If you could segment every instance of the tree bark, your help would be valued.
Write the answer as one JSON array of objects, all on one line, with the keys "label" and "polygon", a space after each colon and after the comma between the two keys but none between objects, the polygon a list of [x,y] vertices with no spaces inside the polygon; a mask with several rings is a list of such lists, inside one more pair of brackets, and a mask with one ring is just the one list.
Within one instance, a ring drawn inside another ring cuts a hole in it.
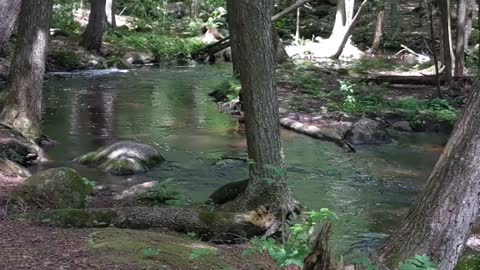
[{"label": "tree bark", "polygon": [[272,229],[276,231],[283,220],[284,215],[295,210],[296,204],[291,192],[287,186],[280,135],[278,103],[276,95],[275,73],[276,67],[273,43],[272,21],[271,17],[274,9],[273,0],[248,0],[242,1],[228,0],[228,11],[236,27],[229,29],[233,39],[238,44],[232,48],[242,62],[240,66],[240,79],[242,86],[242,94],[244,103],[247,144],[249,159],[252,161],[249,168],[249,183],[245,191],[233,201],[226,204],[224,209],[233,209],[242,211],[255,209],[259,206],[264,206],[272,210],[277,218],[277,222]]},{"label": "tree bark", "polygon": [[382,10],[380,10],[377,16],[377,20],[376,24],[375,31],[371,48],[374,53],[378,51],[379,50],[383,34],[383,28],[385,13],[384,9],[382,7]]},{"label": "tree bark", "polygon": [[88,25],[82,35],[82,39],[80,45],[84,47],[88,50],[100,51],[102,44],[103,35],[106,16],[105,5],[106,7],[106,0],[91,0],[91,6]]},{"label": "tree bark", "polygon": [[459,0],[458,4],[457,13],[456,37],[455,56],[455,65],[454,76],[462,76],[464,72],[465,62],[465,51],[466,33],[467,21],[468,9],[468,5],[467,0]]},{"label": "tree bark", "polygon": [[36,139],[40,137],[41,133],[41,117],[42,95],[42,88],[49,34],[49,22],[52,14],[53,0],[23,0],[19,17],[19,24],[17,45],[10,71],[8,82],[0,97],[0,106],[2,109],[0,113],[0,122],[6,125],[14,128],[21,132],[25,137],[32,139]]},{"label": "tree bark", "polygon": [[448,86],[452,85],[451,84],[452,70],[453,57],[452,46],[451,30],[450,7],[450,0],[439,0],[439,5],[441,16],[440,21],[441,19],[442,38],[442,42],[443,48],[442,46],[443,56],[443,64],[445,67],[446,81]]},{"label": "tree bark", "polygon": [[120,228],[142,229],[159,228],[185,233],[194,232],[201,236],[203,240],[215,240],[219,241],[234,240],[242,240],[256,236],[263,235],[268,228],[271,217],[269,213],[263,208],[259,208],[252,211],[240,213],[230,212],[211,211],[207,209],[195,208],[163,207],[124,207],[126,208],[66,209],[41,211],[29,217],[35,224],[62,227],[107,227],[112,226]]},{"label": "tree bark", "polygon": [[0,53],[12,34],[14,30],[16,21],[17,21],[17,17],[20,12],[21,0],[0,0],[0,18],[3,18],[0,21]]},{"label": "tree bark", "polygon": [[[433,9],[433,4],[430,0],[428,3],[429,23],[431,43],[431,49],[433,56],[436,80],[436,96],[439,98],[443,98],[442,92],[441,89],[441,81],[439,69],[439,64],[438,57],[436,49],[436,41],[434,28]],[[434,94],[431,96],[435,96]]]},{"label": "tree bark", "polygon": [[473,225],[478,216],[480,201],[480,169],[478,165],[480,161],[480,79],[476,80],[474,88],[461,117],[458,121],[444,152],[437,163],[422,193],[413,206],[404,220],[388,239],[381,251],[382,259],[391,267],[396,267],[400,262],[417,254],[425,254],[438,264],[438,269],[449,270],[454,268]]}]

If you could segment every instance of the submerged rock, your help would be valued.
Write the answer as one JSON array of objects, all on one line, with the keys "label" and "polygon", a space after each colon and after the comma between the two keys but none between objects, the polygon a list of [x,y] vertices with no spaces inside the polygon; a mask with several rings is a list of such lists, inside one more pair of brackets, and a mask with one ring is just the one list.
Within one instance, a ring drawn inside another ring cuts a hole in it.
[{"label": "submerged rock", "polygon": [[27,139],[19,132],[9,127],[0,124],[0,158],[5,158],[12,161],[22,165],[26,165],[44,160],[44,153],[42,149],[36,144],[32,141]]},{"label": "submerged rock", "polygon": [[25,180],[25,183],[14,193],[12,198],[14,202],[18,202],[31,207],[38,208],[83,208],[87,198],[93,191],[93,187],[73,169],[69,168],[53,168],[37,173]]},{"label": "submerged rock", "polygon": [[389,143],[390,139],[384,127],[380,122],[370,119],[366,118],[362,118],[353,124],[352,128],[345,133],[345,138],[353,144],[361,145],[362,144],[380,144]]},{"label": "submerged rock", "polygon": [[90,166],[94,166],[104,170],[114,175],[131,175],[145,172],[150,168],[160,163],[165,160],[161,154],[153,147],[145,144],[128,141],[122,141],[99,149],[77,158],[74,161]]}]

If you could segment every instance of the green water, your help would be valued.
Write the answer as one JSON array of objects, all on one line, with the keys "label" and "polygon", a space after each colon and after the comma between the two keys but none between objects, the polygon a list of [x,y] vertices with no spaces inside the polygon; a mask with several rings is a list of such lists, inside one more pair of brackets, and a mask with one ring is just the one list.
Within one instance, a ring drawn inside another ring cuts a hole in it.
[{"label": "green water", "polygon": [[[215,65],[211,66],[158,69],[143,69],[105,75],[70,76],[66,78],[50,77],[44,92],[45,101],[44,124],[46,134],[58,141],[58,145],[48,150],[49,158],[56,161],[48,166],[68,165],[77,167],[81,173],[103,185],[108,185],[117,191],[144,181],[173,179],[173,185],[195,201],[205,201],[211,192],[229,181],[245,179],[248,170],[242,165],[220,167],[212,165],[213,159],[225,156],[241,156],[245,154],[246,148],[244,135],[236,131],[238,126],[231,118],[217,111],[217,107],[207,96],[214,86],[230,75],[230,66]],[[421,134],[401,136],[391,145],[360,148],[358,154],[347,153],[333,144],[316,140],[284,130],[282,135],[288,168],[290,182],[298,198],[310,209],[326,207],[336,211],[342,220],[336,226],[336,237],[339,246],[343,247],[373,233],[389,233],[401,218],[428,176],[438,156],[432,149],[445,141],[444,137],[432,134]],[[154,145],[164,154],[168,162],[143,175],[125,178],[109,176],[98,171],[72,164],[68,161],[79,155],[109,143],[124,139],[131,139]]]}]

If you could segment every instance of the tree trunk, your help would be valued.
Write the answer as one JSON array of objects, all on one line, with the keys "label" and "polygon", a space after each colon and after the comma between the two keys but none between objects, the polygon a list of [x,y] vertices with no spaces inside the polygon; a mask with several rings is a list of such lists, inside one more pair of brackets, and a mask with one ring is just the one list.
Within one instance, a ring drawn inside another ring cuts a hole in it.
[{"label": "tree trunk", "polygon": [[[443,96],[441,90],[441,83],[438,57],[436,47],[436,41],[434,28],[433,9],[433,5],[432,0],[428,2],[429,23],[431,43],[431,49],[433,56],[436,80],[436,94],[437,98],[443,98]],[[431,95],[435,97],[435,94]]]},{"label": "tree trunk", "polygon": [[230,32],[237,45],[232,48],[242,62],[240,66],[240,78],[244,103],[247,144],[249,158],[252,162],[249,169],[249,183],[245,191],[234,200],[224,205],[225,209],[234,209],[243,211],[255,209],[259,206],[265,206],[274,212],[278,222],[273,225],[272,230],[277,230],[286,213],[295,210],[296,202],[287,186],[280,135],[278,103],[276,95],[275,72],[276,68],[275,53],[272,43],[274,38],[272,28],[273,0],[248,0],[242,1],[228,0],[228,6],[233,23]]},{"label": "tree trunk", "polygon": [[472,33],[473,25],[473,12],[475,8],[475,0],[467,0],[467,17],[466,21],[465,40],[465,51],[467,50],[469,45],[470,39]]},{"label": "tree trunk", "polygon": [[199,17],[200,10],[201,6],[201,0],[191,0],[191,18],[196,19]]},{"label": "tree trunk", "polygon": [[106,0],[105,10],[106,14],[107,23],[113,28],[117,27],[116,26],[115,9],[115,4],[114,0]]},{"label": "tree trunk", "polygon": [[49,22],[52,14],[53,0],[23,0],[19,17],[19,25],[16,51],[11,65],[8,83],[0,98],[0,106],[2,109],[0,113],[0,120],[1,122],[18,130],[26,137],[32,139],[36,139],[40,137],[41,133],[41,117],[42,95],[42,88],[49,34]]},{"label": "tree trunk", "polygon": [[[335,53],[330,57],[337,60],[341,55],[347,43],[351,42],[350,39],[351,34],[355,25],[358,20],[360,15],[363,10],[364,7],[368,0],[363,1],[355,15],[353,15],[354,1],[355,0],[345,0],[348,1],[352,1],[353,3],[351,7],[351,9],[347,9],[346,15],[351,17],[347,17],[347,24],[345,24],[345,27],[343,31],[343,36],[341,36],[340,42],[341,43],[337,44]],[[334,40],[335,43],[338,40]]]},{"label": "tree trunk", "polygon": [[383,30],[384,18],[385,13],[384,9],[380,10],[380,11],[377,16],[377,20],[375,30],[372,46],[371,48],[374,53],[378,51],[379,50],[383,34]]},{"label": "tree trunk", "polygon": [[297,8],[296,21],[296,25],[295,42],[298,46],[299,45],[300,37],[300,28],[301,12],[301,7]]},{"label": "tree trunk", "polygon": [[[238,45],[237,35],[230,35],[230,39],[229,46],[231,43],[231,51],[232,57],[233,71],[234,77],[238,78],[240,74],[240,59],[238,54],[239,50]],[[233,19],[233,13],[231,12],[227,12],[227,17],[228,25],[230,33],[232,33],[232,31],[236,31],[238,27],[237,22],[234,17]],[[235,7],[232,6],[233,1],[226,1],[227,9],[227,10],[231,10]]]},{"label": "tree trunk", "polygon": [[388,239],[381,251],[383,260],[391,267],[397,266],[400,262],[417,254],[425,254],[438,264],[438,269],[447,270],[453,269],[462,251],[470,231],[478,216],[480,201],[480,169],[478,165],[480,161],[480,81],[478,78],[462,116],[458,121],[444,152],[437,163],[422,193],[401,224]]},{"label": "tree trunk", "polygon": [[50,210],[42,211],[36,214],[31,215],[30,218],[35,224],[62,227],[107,227],[112,226],[120,228],[142,229],[159,228],[185,233],[194,232],[201,236],[203,240],[215,240],[219,241],[236,240],[243,240],[255,236],[263,235],[268,227],[271,216],[264,208],[259,208],[253,211],[240,213],[228,212],[211,211],[207,209],[195,208],[165,207],[124,207],[126,208],[90,209],[70,209]]},{"label": "tree trunk", "polygon": [[17,17],[20,11],[21,4],[21,0],[0,0],[0,16],[3,20],[0,20],[0,52],[1,52],[14,30]]},{"label": "tree trunk", "polygon": [[442,47],[443,55],[443,63],[445,67],[445,71],[447,84],[449,86],[451,85],[452,69],[453,58],[452,47],[451,29],[450,8],[450,0],[439,0],[439,5],[441,16],[442,39],[443,49]]},{"label": "tree trunk", "polygon": [[465,62],[465,52],[466,32],[468,9],[468,5],[467,0],[459,0],[458,4],[457,17],[456,35],[455,58],[455,67],[454,76],[462,76],[464,72]]},{"label": "tree trunk", "polygon": [[102,44],[103,35],[106,16],[105,5],[106,7],[106,0],[91,0],[91,6],[88,25],[82,35],[82,39],[80,45],[84,47],[88,50],[100,51]]}]

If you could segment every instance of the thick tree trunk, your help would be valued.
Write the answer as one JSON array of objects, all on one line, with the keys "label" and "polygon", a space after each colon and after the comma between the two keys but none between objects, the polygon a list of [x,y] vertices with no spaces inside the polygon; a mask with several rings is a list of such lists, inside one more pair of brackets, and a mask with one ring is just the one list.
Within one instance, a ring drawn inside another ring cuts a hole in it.
[{"label": "thick tree trunk", "polygon": [[461,253],[470,231],[478,216],[480,201],[480,169],[478,165],[480,160],[480,82],[478,78],[462,116],[458,121],[444,152],[437,163],[422,193],[404,220],[389,238],[381,251],[383,260],[391,267],[397,266],[400,262],[417,254],[425,254],[438,264],[438,269],[447,270],[453,269]]},{"label": "thick tree trunk", "polygon": [[23,0],[19,17],[19,24],[17,46],[11,67],[7,86],[2,92],[0,99],[0,121],[5,124],[18,130],[27,138],[36,139],[40,137],[41,125],[42,88],[49,34],[49,23],[52,12],[53,0]]},{"label": "thick tree trunk", "polygon": [[[275,83],[275,74],[276,66],[274,49],[272,45],[273,39],[272,27],[273,0],[247,0],[243,1],[229,0],[228,9],[235,28],[231,28],[230,32],[237,44],[232,48],[242,62],[240,66],[240,78],[244,103],[247,143],[249,158],[252,162],[250,166],[249,183],[245,191],[233,201],[226,204],[224,209],[251,210],[263,205],[272,210],[279,221],[283,220],[282,215],[294,210],[296,203],[287,186],[280,135],[279,115]],[[273,229],[278,229],[278,222]]]},{"label": "thick tree trunk", "polygon": [[14,30],[17,17],[20,11],[21,4],[21,0],[0,0],[0,18],[2,18],[0,21],[0,52],[1,52]]},{"label": "thick tree trunk", "polygon": [[445,67],[445,72],[447,80],[447,85],[450,86],[451,82],[452,72],[453,58],[453,54],[451,32],[450,6],[450,0],[439,0],[439,5],[441,16],[440,20],[441,20],[442,37],[442,41],[443,63]]},{"label": "thick tree trunk", "polygon": [[467,0],[459,0],[458,4],[457,17],[456,35],[455,58],[455,67],[454,76],[462,76],[464,72],[465,62],[465,51],[466,33],[467,21],[468,9],[468,5]]},{"label": "thick tree trunk", "polygon": [[164,207],[128,207],[124,208],[94,209],[71,209],[49,210],[43,211],[29,217],[35,223],[41,225],[64,227],[107,227],[111,226],[122,228],[142,229],[157,228],[167,229],[183,233],[194,232],[201,236],[205,240],[215,240],[219,241],[234,240],[243,240],[255,236],[263,235],[269,226],[271,215],[263,208],[259,208],[253,211],[240,213],[212,211],[206,209],[194,208]]},{"label": "thick tree trunk", "polygon": [[82,35],[82,39],[80,45],[84,47],[89,50],[94,50],[98,52],[102,46],[102,42],[105,22],[106,18],[106,13],[105,8],[106,4],[106,0],[91,0],[91,6],[88,25]]},{"label": "thick tree trunk", "polygon": [[378,51],[379,50],[383,34],[383,28],[385,13],[384,9],[381,9],[377,16],[377,20],[376,24],[375,31],[371,48],[374,53]]}]

